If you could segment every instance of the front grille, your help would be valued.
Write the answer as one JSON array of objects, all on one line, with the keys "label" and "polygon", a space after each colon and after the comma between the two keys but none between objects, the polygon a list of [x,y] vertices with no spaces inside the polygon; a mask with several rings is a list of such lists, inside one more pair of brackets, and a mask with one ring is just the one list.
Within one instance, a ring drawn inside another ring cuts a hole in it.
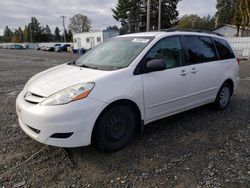
[{"label": "front grille", "polygon": [[37,104],[43,101],[45,97],[42,96],[34,93],[32,93],[28,91],[27,91],[24,96],[24,100],[32,104]]},{"label": "front grille", "polygon": [[73,135],[73,132],[68,132],[70,133],[56,133],[50,136],[51,138],[55,138],[64,139],[68,138]]}]

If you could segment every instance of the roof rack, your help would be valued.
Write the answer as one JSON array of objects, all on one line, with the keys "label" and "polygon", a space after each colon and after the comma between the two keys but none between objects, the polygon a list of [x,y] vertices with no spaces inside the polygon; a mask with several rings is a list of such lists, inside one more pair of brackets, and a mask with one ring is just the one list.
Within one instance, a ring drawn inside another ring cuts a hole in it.
[{"label": "roof rack", "polygon": [[200,29],[184,28],[171,28],[169,29],[164,29],[160,31],[171,32],[177,32],[175,31],[184,32],[194,32],[201,33],[212,34],[222,37],[224,36],[220,34],[212,31],[204,30]]}]

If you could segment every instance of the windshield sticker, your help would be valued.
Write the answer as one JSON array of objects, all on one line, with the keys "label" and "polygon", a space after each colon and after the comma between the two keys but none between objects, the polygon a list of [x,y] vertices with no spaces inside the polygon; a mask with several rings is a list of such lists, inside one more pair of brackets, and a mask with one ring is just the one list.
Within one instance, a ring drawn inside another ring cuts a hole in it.
[{"label": "windshield sticker", "polygon": [[136,38],[131,41],[133,42],[144,43],[148,43],[149,41],[149,39]]}]

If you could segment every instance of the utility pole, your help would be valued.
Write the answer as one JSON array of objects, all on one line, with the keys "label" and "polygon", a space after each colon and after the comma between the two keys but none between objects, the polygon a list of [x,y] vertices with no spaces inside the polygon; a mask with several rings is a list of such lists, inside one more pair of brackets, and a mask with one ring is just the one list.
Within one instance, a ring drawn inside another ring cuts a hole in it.
[{"label": "utility pole", "polygon": [[162,13],[161,4],[161,0],[159,0],[159,7],[158,20],[158,30],[161,30],[161,11]]},{"label": "utility pole", "polygon": [[130,15],[130,11],[127,11],[126,13],[128,16],[128,21],[129,33],[131,32],[131,24]]},{"label": "utility pole", "polygon": [[65,24],[65,20],[66,16],[61,16],[61,17],[63,21],[64,35],[64,42],[66,42],[66,33]]},{"label": "utility pole", "polygon": [[146,31],[148,32],[150,29],[150,11],[151,7],[150,9],[151,1],[149,0],[147,0],[147,27]]}]

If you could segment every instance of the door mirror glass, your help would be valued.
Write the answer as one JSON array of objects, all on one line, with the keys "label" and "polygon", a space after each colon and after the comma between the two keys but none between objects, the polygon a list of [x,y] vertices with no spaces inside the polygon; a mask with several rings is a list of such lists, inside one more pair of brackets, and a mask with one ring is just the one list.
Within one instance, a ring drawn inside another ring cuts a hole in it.
[{"label": "door mirror glass", "polygon": [[146,65],[146,69],[148,73],[149,72],[160,71],[165,70],[165,61],[162,59],[155,59],[148,61]]}]

